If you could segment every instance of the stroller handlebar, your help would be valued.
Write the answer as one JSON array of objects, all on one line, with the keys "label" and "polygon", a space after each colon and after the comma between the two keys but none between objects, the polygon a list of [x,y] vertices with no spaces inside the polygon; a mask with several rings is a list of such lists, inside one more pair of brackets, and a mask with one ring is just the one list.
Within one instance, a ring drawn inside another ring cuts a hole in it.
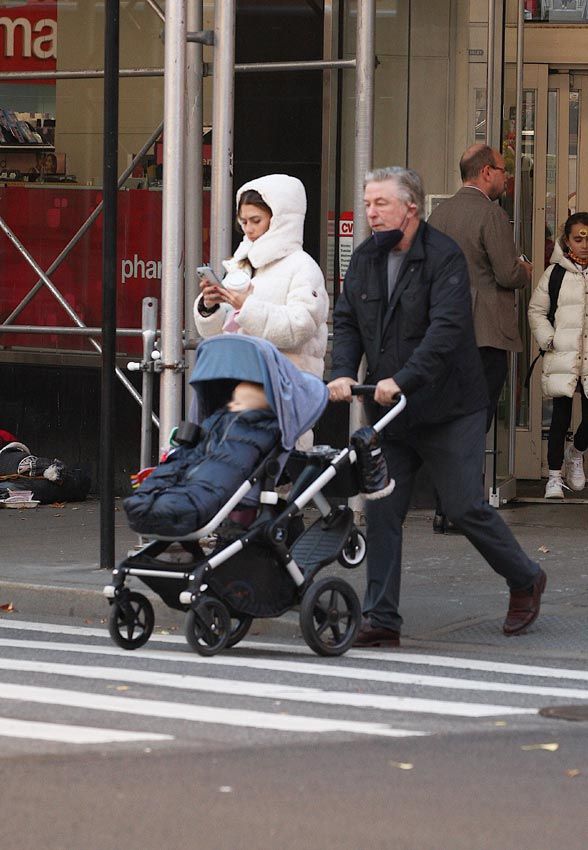
[{"label": "stroller handlebar", "polygon": [[[403,411],[407,402],[405,394],[399,393],[396,397],[391,408],[387,411],[385,415],[374,423],[373,427],[376,432],[380,432],[394,419]],[[354,384],[351,388],[352,395],[373,395],[376,389],[376,385],[360,384]]]}]

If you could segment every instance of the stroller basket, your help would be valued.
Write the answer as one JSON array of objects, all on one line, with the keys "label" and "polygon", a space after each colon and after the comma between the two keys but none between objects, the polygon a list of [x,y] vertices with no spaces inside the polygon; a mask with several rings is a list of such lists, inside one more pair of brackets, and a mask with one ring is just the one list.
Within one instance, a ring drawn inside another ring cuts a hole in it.
[{"label": "stroller basket", "polygon": [[[286,464],[286,472],[291,481],[295,482],[299,475],[310,467],[316,471],[316,477],[327,469],[340,450],[328,446],[318,445],[307,451],[300,451],[296,450],[291,453]],[[323,495],[328,498],[340,498],[345,499],[357,495],[359,491],[359,481],[357,465],[347,464],[341,468],[336,477],[325,485],[322,491]]]}]

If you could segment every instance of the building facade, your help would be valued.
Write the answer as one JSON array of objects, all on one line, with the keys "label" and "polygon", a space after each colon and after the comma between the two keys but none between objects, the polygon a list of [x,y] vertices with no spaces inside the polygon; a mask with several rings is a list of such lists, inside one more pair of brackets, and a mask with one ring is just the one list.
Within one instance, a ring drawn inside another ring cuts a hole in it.
[{"label": "building facade", "polygon": [[[101,201],[103,134],[104,1],[89,0],[0,0],[0,219],[4,222],[0,274],[0,323],[25,326],[26,332],[0,332],[0,425],[35,443],[35,451],[60,453],[75,461],[96,456],[98,349],[88,336],[66,335],[57,329],[77,323],[98,328],[101,322],[101,217],[81,232]],[[587,3],[582,0],[375,0],[375,48],[373,165],[408,164],[424,177],[429,206],[459,188],[458,158],[468,144],[486,140],[503,151],[511,177],[503,204],[517,223],[519,248],[533,260],[537,281],[568,212],[588,208],[588,176],[581,167],[583,146],[588,144],[588,63]],[[263,173],[283,171],[301,178],[307,189],[309,205],[305,236],[306,247],[322,265],[335,301],[352,246],[356,101],[353,69],[242,72],[239,64],[354,59],[356,51],[357,0],[237,0],[233,187]],[[161,295],[161,202],[164,177],[160,127],[164,108],[164,17],[173,0],[120,0],[120,63],[119,174],[129,171],[120,191],[118,249],[118,323],[121,328],[140,329],[142,298]],[[539,477],[545,465],[544,438],[550,412],[541,395],[537,375],[527,390],[523,379],[535,351],[526,326],[526,295],[520,302],[520,325],[525,345],[500,404],[494,456],[498,481]],[[215,48],[203,47],[203,261],[207,261],[210,238],[210,140],[213,127],[212,78]],[[137,403],[120,387],[121,473],[138,465],[139,415]],[[128,335],[119,337],[120,366],[141,353],[141,337]],[[185,0],[188,6],[202,5],[203,30],[214,29],[216,3]],[[517,185],[514,164],[520,151]]]}]

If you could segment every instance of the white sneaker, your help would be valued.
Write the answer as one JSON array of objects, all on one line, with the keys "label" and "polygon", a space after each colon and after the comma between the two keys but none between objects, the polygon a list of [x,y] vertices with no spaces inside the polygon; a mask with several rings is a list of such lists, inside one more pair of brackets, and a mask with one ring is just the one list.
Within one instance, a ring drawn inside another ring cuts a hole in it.
[{"label": "white sneaker", "polygon": [[546,485],[544,499],[564,499],[563,482],[560,474],[557,475],[550,475]]},{"label": "white sneaker", "polygon": [[584,470],[583,457],[583,453],[577,450],[571,443],[565,451],[564,460],[564,475],[567,483],[570,488],[575,491],[579,491],[583,490],[586,484],[586,478]]}]

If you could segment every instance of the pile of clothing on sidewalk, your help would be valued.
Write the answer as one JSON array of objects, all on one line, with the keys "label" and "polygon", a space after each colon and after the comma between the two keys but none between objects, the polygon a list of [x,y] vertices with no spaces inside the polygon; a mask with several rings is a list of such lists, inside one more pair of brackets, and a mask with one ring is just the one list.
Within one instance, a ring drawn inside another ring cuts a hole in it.
[{"label": "pile of clothing on sidewalk", "polygon": [[9,497],[14,491],[31,491],[33,499],[43,504],[50,504],[57,501],[83,501],[88,494],[91,484],[89,476],[81,469],[68,466],[64,461],[56,458],[52,459],[34,455],[26,445],[18,440],[15,435],[0,428],[0,499]]}]

